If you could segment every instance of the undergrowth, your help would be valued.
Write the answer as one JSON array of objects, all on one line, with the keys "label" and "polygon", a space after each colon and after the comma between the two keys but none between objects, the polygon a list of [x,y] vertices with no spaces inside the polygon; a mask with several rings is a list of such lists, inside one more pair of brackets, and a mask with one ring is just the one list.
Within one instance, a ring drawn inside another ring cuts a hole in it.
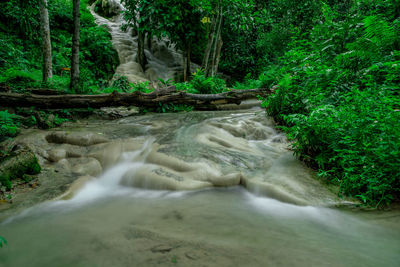
[{"label": "undergrowth", "polygon": [[400,99],[399,95],[400,73],[400,19],[390,20],[378,15],[365,14],[354,8],[344,20],[334,20],[335,13],[326,6],[324,23],[315,26],[307,36],[301,34],[292,39],[289,50],[279,60],[279,64],[270,66],[261,75],[259,81],[248,81],[270,88],[275,84],[275,93],[263,101],[263,105],[269,114],[282,124],[282,128],[294,142],[293,149],[296,155],[318,170],[320,177],[339,185],[342,194],[358,198],[365,204],[377,206],[384,206],[400,199],[400,134],[399,130],[400,120]]}]

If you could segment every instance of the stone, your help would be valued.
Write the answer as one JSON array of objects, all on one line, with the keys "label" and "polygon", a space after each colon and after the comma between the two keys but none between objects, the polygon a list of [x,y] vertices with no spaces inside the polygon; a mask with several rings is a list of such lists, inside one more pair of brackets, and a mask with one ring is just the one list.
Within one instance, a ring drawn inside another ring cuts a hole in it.
[{"label": "stone", "polygon": [[99,161],[94,158],[78,158],[74,159],[69,159],[69,161],[72,166],[71,170],[75,173],[83,175],[97,176],[101,174],[103,169]]},{"label": "stone", "polygon": [[51,133],[46,136],[46,140],[50,143],[63,144],[68,144],[80,146],[89,146],[97,144],[104,143],[108,142],[108,139],[103,136],[99,134],[88,132],[72,132],[56,131]]},{"label": "stone", "polygon": [[67,151],[65,149],[58,148],[48,151],[48,155],[47,159],[52,162],[58,162],[58,161],[67,157]]}]

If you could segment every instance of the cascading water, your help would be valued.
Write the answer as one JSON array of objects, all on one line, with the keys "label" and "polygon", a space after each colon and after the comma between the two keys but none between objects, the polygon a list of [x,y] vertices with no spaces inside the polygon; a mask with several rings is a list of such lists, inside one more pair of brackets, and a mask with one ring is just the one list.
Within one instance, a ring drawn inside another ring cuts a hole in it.
[{"label": "cascading water", "polygon": [[[97,24],[106,27],[112,35],[112,43],[119,56],[120,64],[116,70],[115,76],[126,76],[130,82],[138,82],[149,81],[153,83],[157,83],[159,78],[164,80],[173,79],[176,75],[178,73],[182,71],[182,55],[176,51],[175,46],[166,40],[159,40],[154,37],[151,41],[151,49],[148,45],[145,51],[148,62],[144,70],[137,62],[136,59],[138,45],[137,42],[137,37],[131,29],[125,31],[121,30],[121,26],[127,23],[125,22],[121,14],[117,15],[112,18],[108,19],[101,16],[94,11],[95,7],[94,3],[90,8],[91,13],[95,18]],[[120,10],[124,9],[119,0],[109,0],[114,5],[118,5]]]},{"label": "cascading water", "polygon": [[42,157],[44,166],[54,166],[58,172],[70,165],[73,174],[82,169],[82,163],[76,168],[74,155],[81,151],[80,163],[87,158],[87,170],[96,161],[105,170],[97,178],[93,177],[79,187],[71,187],[68,196],[41,204],[9,218],[0,225],[0,233],[8,240],[9,246],[0,250],[0,266],[133,266],[177,265],[185,266],[397,266],[400,259],[400,235],[398,229],[399,214],[359,213],[346,212],[326,207],[344,202],[314,178],[314,174],[292,156],[284,136],[274,130],[272,122],[261,109],[236,111],[198,112],[171,114],[152,114],[106,122],[98,121],[75,123],[54,133],[34,131],[21,136],[26,142],[32,142],[38,155],[55,155],[55,151],[66,150],[66,158],[48,164]]}]

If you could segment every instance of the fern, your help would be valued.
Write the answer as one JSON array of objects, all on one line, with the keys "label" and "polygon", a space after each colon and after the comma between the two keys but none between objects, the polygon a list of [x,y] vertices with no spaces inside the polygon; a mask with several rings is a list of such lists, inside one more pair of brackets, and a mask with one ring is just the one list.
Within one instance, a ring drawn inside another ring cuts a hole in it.
[{"label": "fern", "polygon": [[16,136],[19,130],[18,128],[19,124],[15,121],[18,117],[12,114],[10,114],[7,110],[5,111],[0,111],[0,142],[5,136],[9,136],[11,137]]},{"label": "fern", "polygon": [[397,35],[395,28],[382,18],[378,16],[368,16],[363,20],[364,24],[364,29],[365,31],[364,38],[371,41],[371,43],[383,50],[390,49],[392,48],[396,40]]}]

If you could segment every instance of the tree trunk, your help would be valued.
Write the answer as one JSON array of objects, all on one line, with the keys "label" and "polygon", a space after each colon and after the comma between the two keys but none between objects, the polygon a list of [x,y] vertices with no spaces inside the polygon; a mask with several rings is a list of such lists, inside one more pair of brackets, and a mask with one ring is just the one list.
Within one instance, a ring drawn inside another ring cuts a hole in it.
[{"label": "tree trunk", "polygon": [[215,40],[213,49],[212,62],[210,67],[211,69],[211,76],[215,76],[217,67],[216,65],[218,60],[219,63],[219,59],[217,60],[217,54],[219,40],[221,37],[221,31],[223,18],[222,9],[222,4],[220,7],[219,14],[219,18],[217,30]]},{"label": "tree trunk", "polygon": [[152,34],[153,33],[149,32],[147,34],[147,46],[150,51],[152,47]]},{"label": "tree trunk", "polygon": [[187,45],[186,54],[186,76],[187,80],[188,80],[191,74],[191,53],[192,45],[192,41],[190,40]]},{"label": "tree trunk", "polygon": [[187,69],[186,58],[187,54],[185,49],[183,52],[182,50],[182,58],[183,62],[182,60],[183,68],[183,81],[186,82],[187,80]]},{"label": "tree trunk", "polygon": [[145,53],[145,41],[146,33],[141,30],[144,26],[141,21],[141,23],[138,29],[138,48],[136,61],[139,63],[143,70],[143,72],[145,71],[145,67],[147,63],[147,61]]},{"label": "tree trunk", "polygon": [[201,110],[208,109],[218,109],[218,106],[226,104],[240,104],[242,100],[253,99],[260,95],[264,97],[272,92],[264,88],[259,89],[233,90],[218,94],[206,94],[202,95],[196,94],[191,94],[181,91],[177,91],[175,85],[167,88],[161,89],[148,94],[137,91],[133,93],[119,93],[115,92],[111,94],[89,95],[44,95],[8,93],[0,93],[0,106],[7,107],[29,107],[34,106],[42,108],[53,108],[57,109],[66,108],[95,108],[111,106],[136,106],[150,108],[157,108],[162,104],[173,104],[178,105],[180,104],[189,105]]},{"label": "tree trunk", "polygon": [[207,46],[204,55],[202,64],[202,68],[205,70],[205,74],[207,72],[211,48],[213,43],[215,30],[216,30],[217,21],[217,17],[213,16],[212,23],[211,31],[207,33]]},{"label": "tree trunk", "polygon": [[75,92],[81,92],[79,85],[80,74],[79,65],[79,57],[80,35],[80,13],[79,0],[73,0],[73,30],[72,49],[71,68],[71,72],[70,89]]},{"label": "tree trunk", "polygon": [[42,41],[43,64],[42,68],[43,76],[43,82],[47,82],[49,80],[48,79],[52,78],[52,58],[51,47],[50,30],[47,0],[41,0],[39,1],[40,7],[40,25]]},{"label": "tree trunk", "polygon": [[222,47],[223,43],[222,39],[222,35],[220,34],[219,36],[217,48],[216,61],[214,69],[215,73],[215,75],[217,74],[218,70],[218,68],[220,60]]}]

